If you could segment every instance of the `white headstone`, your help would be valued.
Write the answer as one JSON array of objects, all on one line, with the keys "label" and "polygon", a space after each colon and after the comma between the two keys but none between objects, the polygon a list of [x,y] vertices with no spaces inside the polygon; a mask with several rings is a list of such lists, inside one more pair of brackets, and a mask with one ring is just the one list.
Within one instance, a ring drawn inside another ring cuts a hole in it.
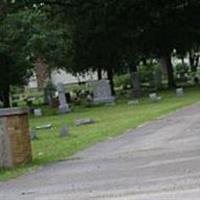
[{"label": "white headstone", "polygon": [[57,88],[59,99],[59,112],[64,114],[65,113],[71,112],[70,111],[70,109],[68,104],[66,100],[65,93],[64,84],[60,82],[60,83],[57,84]]},{"label": "white headstone", "polygon": [[94,97],[93,95],[93,100],[94,104],[103,103],[110,103],[114,102],[115,98],[115,97],[112,96],[111,92],[111,88],[108,80],[100,80],[96,82],[93,93]]},{"label": "white headstone", "polygon": [[128,101],[128,105],[138,105],[139,104],[139,100],[130,100],[132,101]]},{"label": "white headstone", "polygon": [[38,117],[42,116],[42,111],[39,107],[38,109],[34,109],[34,116]]},{"label": "white headstone", "polygon": [[182,97],[184,94],[183,88],[177,88],[176,91],[176,96],[178,97]]},{"label": "white headstone", "polygon": [[161,100],[161,97],[159,95],[158,97],[156,93],[152,93],[148,95],[150,96],[149,97],[152,102],[157,102]]}]

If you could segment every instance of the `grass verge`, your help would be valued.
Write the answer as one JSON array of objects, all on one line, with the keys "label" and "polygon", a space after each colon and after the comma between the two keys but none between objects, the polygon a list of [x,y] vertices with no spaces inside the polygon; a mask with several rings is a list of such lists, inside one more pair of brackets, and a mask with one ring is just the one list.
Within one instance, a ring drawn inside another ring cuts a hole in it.
[{"label": "grass verge", "polygon": [[[174,111],[181,108],[200,101],[200,90],[196,88],[197,89],[187,89],[184,97],[177,98],[174,93],[169,91],[161,93],[162,99],[160,103],[152,103],[146,98],[141,99],[139,105],[128,105],[126,100],[121,100],[114,106],[103,106],[87,108],[76,107],[72,113],[65,115],[44,116],[39,118],[30,118],[30,126],[33,128],[39,125],[48,124],[50,123],[54,126],[49,130],[41,130],[37,132],[39,138],[40,139],[32,142],[33,162],[31,165],[22,166],[11,170],[0,170],[0,181],[4,181],[22,174],[34,171],[37,167],[42,166],[55,161],[68,159],[70,156],[94,144],[116,136],[123,133],[128,129],[133,129],[142,124]],[[97,122],[95,124],[79,127],[75,127],[74,121],[80,118],[91,118]],[[59,132],[60,128],[67,123],[70,130],[70,135],[65,138],[59,138]]]}]

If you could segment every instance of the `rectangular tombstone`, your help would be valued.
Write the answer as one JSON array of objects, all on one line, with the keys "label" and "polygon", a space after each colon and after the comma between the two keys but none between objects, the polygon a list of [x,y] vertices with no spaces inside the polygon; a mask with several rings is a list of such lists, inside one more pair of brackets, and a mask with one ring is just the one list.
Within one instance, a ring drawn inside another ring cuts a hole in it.
[{"label": "rectangular tombstone", "polygon": [[111,91],[111,87],[108,80],[100,80],[96,82],[95,85],[93,93],[93,102],[94,104],[105,103],[111,103],[115,101],[115,97],[112,96]]},{"label": "rectangular tombstone", "polygon": [[179,97],[180,97],[184,96],[184,93],[183,88],[177,88],[176,91],[176,96]]},{"label": "rectangular tombstone", "polygon": [[150,94],[149,95],[149,99],[153,102],[158,102],[162,99],[161,98],[159,95],[158,97],[156,93],[152,93]]},{"label": "rectangular tombstone", "polygon": [[133,97],[136,97],[137,98],[141,96],[141,90],[140,77],[139,72],[134,72],[133,71],[132,76],[133,92],[132,90],[133,94]]},{"label": "rectangular tombstone", "polygon": [[8,109],[0,109],[0,167],[6,168],[13,167],[20,164],[25,164],[31,161],[32,159],[31,147],[29,131],[28,118],[28,113],[27,109],[14,108],[10,108]]},{"label": "rectangular tombstone", "polygon": [[34,109],[34,115],[35,117],[39,117],[42,116],[42,111],[39,107],[38,109]]}]

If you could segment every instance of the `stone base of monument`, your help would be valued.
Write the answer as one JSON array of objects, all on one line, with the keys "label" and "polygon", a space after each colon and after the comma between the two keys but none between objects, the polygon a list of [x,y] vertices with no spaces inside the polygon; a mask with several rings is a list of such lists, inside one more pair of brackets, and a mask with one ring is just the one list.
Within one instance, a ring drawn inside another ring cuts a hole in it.
[{"label": "stone base of monument", "polygon": [[95,98],[93,99],[93,103],[94,105],[103,104],[107,104],[115,102],[115,97],[103,97],[105,98],[101,97],[103,98]]},{"label": "stone base of monument", "polygon": [[60,105],[59,108],[59,113],[61,114],[65,114],[71,112],[71,111],[68,104],[64,105]]},{"label": "stone base of monument", "polygon": [[8,168],[23,164],[29,163],[32,159],[31,146],[29,130],[28,119],[28,111],[27,109],[17,108],[10,108],[8,109],[0,109],[0,168]]}]

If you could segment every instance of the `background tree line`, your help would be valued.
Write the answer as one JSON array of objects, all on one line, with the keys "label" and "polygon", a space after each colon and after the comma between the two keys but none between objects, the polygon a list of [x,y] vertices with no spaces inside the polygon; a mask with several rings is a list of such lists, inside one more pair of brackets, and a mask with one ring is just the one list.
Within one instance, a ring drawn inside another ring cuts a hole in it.
[{"label": "background tree line", "polygon": [[143,0],[70,0],[37,0],[7,1],[9,0],[0,2],[0,14],[1,20],[0,27],[0,77],[0,89],[2,98],[6,107],[9,105],[9,92],[10,86],[24,84],[28,79],[31,74],[36,59],[41,58],[48,64],[50,69],[55,68],[62,68],[75,74],[90,71],[97,71],[100,80],[102,77],[101,71],[106,71],[112,87],[113,94],[114,94],[113,75],[121,71],[129,71],[132,75],[133,82],[137,87],[133,89],[136,95],[140,89],[137,75],[138,67],[141,62],[146,65],[149,59],[154,59],[159,60],[162,66],[167,72],[168,87],[172,88],[176,86],[171,56],[175,51],[177,56],[184,58],[187,53],[189,53],[191,69],[196,72],[199,60],[198,54],[200,41],[200,16],[199,12],[200,8],[200,2],[196,0],[151,0],[147,1]]}]

